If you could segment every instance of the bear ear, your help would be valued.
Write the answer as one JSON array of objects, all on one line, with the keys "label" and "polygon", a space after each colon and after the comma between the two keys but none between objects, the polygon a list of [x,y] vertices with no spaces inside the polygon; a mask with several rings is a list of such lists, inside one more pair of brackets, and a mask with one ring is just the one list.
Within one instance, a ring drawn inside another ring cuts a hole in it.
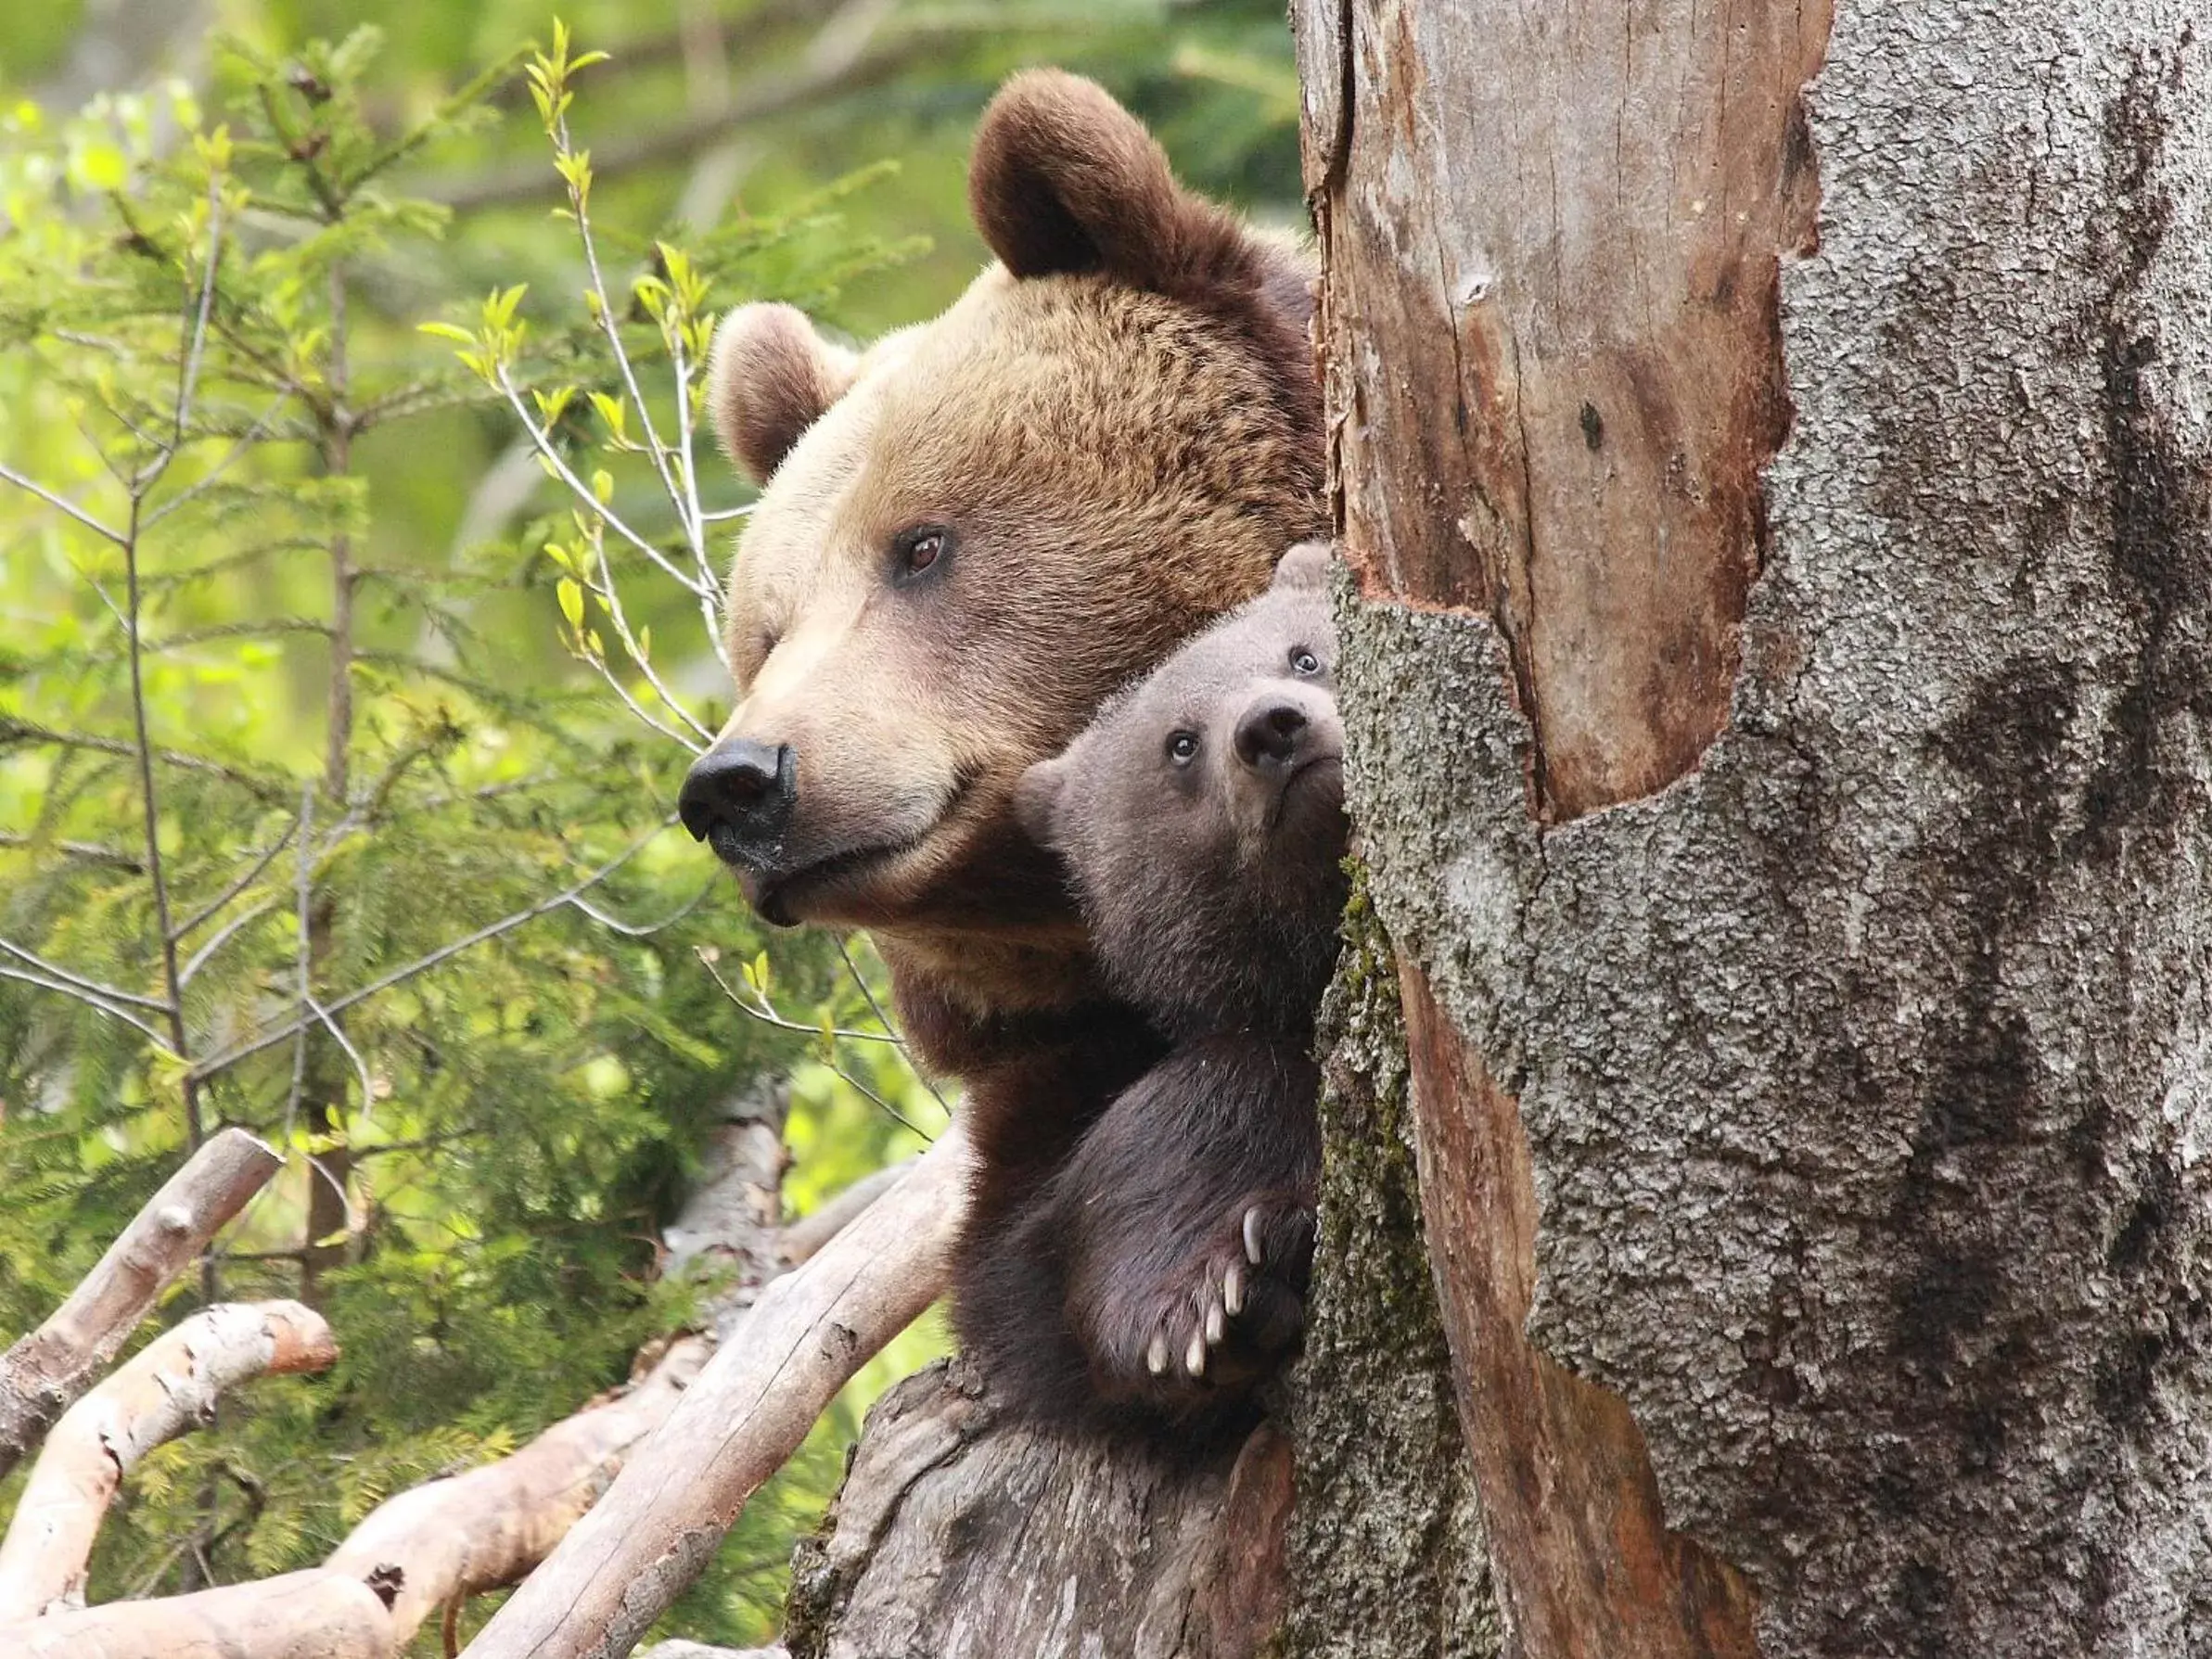
[{"label": "bear ear", "polygon": [[1294,545],[1280,557],[1271,586],[1277,591],[1308,590],[1325,593],[1334,552],[1332,544],[1322,542],[1308,542]]},{"label": "bear ear", "polygon": [[1237,238],[1233,220],[1176,185],[1164,153],[1139,121],[1093,81],[1061,71],[1038,70],[1016,76],[996,96],[979,122],[970,168],[969,194],[972,214],[988,246],[1016,278],[1102,270],[1141,287],[1163,290],[1196,274],[1208,247]]},{"label": "bear ear", "polygon": [[805,430],[853,383],[858,358],[821,338],[803,312],[784,303],[753,303],[722,316],[714,333],[709,377],[709,411],[724,453],[757,483],[765,483]]},{"label": "bear ear", "polygon": [[1068,776],[1065,755],[1030,765],[1016,783],[1014,802],[1016,817],[1023,829],[1038,845],[1056,849],[1059,810]]}]

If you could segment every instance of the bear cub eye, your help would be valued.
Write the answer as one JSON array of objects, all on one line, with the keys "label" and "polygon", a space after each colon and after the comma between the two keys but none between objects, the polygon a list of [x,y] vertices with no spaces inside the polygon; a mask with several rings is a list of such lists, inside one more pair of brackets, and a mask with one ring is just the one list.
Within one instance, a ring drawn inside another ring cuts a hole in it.
[{"label": "bear cub eye", "polygon": [[1311,676],[1320,673],[1322,666],[1317,655],[1308,648],[1301,646],[1293,648],[1289,655],[1289,663],[1294,672],[1301,676]]},{"label": "bear cub eye", "polygon": [[1199,739],[1196,734],[1186,730],[1170,734],[1166,746],[1168,756],[1179,765],[1188,764],[1198,754]]},{"label": "bear cub eye", "polygon": [[922,525],[901,531],[892,542],[894,581],[905,581],[920,576],[938,564],[951,547],[951,532],[942,526]]}]

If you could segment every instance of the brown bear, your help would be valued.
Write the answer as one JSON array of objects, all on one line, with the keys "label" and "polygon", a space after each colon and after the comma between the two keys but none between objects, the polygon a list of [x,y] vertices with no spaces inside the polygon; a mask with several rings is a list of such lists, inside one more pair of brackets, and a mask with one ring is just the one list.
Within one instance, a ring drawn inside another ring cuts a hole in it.
[{"label": "brown bear", "polygon": [[1013,808],[1020,776],[1080,733],[1106,695],[1146,671],[1203,625],[1263,588],[1283,548],[1321,532],[1323,458],[1320,396],[1307,340],[1311,269],[1299,251],[1183,190],[1144,127],[1093,83],[1055,71],[1011,80],[982,117],[969,176],[973,216],[997,260],[944,314],[850,354],[828,344],[790,307],[748,305],[718,327],[708,398],[723,447],[762,487],[732,569],[726,638],[739,698],[726,726],[686,779],[678,803],[685,825],[731,865],[767,920],[867,926],[890,968],[902,1025],[923,1063],[963,1078],[978,1170],[954,1280],[956,1315],[1011,1221],[1109,1101],[1165,1053],[1144,1018],[1099,983],[1087,935],[1055,857],[1025,834]]},{"label": "brown bear", "polygon": [[1253,1393],[1292,1348],[1301,1330],[1318,1163],[1313,1013],[1336,955],[1336,927],[1345,904],[1342,730],[1333,690],[1334,639],[1324,588],[1327,549],[1309,544],[1287,554],[1270,590],[1213,626],[1106,708],[1063,756],[1030,768],[1017,798],[1024,824],[1068,861],[1107,984],[1173,1040],[1171,1052],[1112,1101],[970,1286],[963,1326],[1005,1397],[1034,1416],[1169,1421],[1192,1431],[1243,1423]]}]

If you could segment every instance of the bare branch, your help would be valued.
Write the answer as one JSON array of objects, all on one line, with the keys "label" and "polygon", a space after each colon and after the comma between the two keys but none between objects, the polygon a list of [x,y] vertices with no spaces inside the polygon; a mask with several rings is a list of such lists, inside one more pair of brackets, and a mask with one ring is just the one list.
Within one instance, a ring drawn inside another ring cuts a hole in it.
[{"label": "bare branch", "polygon": [[0,1545],[0,1622],[83,1606],[86,1568],[98,1529],[124,1475],[152,1448],[211,1419],[219,1395],[255,1376],[326,1370],[336,1359],[338,1348],[322,1316],[295,1302],[226,1304],[202,1309],[159,1338],[67,1411],[46,1441]]},{"label": "bare branch", "polygon": [[83,527],[111,542],[120,545],[123,540],[121,533],[95,517],[67,500],[4,465],[0,465],[0,479],[30,493],[63,513]]},{"label": "bare branch", "polygon": [[235,1127],[213,1137],[157,1193],[62,1306],[43,1325],[0,1356],[0,1474],[6,1474],[120,1348],[164,1286],[205,1248],[210,1240],[282,1167],[272,1148]]},{"label": "bare branch", "polygon": [[163,1011],[169,1006],[165,1001],[133,993],[70,972],[5,938],[0,938],[0,951],[12,956],[72,989],[121,1005]]},{"label": "bare branch", "polygon": [[0,962],[0,979],[11,979],[59,993],[106,1016],[131,1026],[165,1051],[170,1038],[161,1029],[121,1008],[107,1003],[96,995],[40,973],[17,969]]},{"label": "bare branch", "polygon": [[85,1612],[60,1614],[0,1629],[0,1650],[14,1659],[85,1659],[89,1656],[143,1659],[392,1659],[398,1651],[380,1589],[343,1574],[318,1568],[253,1583],[230,1585],[181,1597],[108,1603]]},{"label": "bare branch", "polygon": [[915,1160],[910,1158],[878,1170],[851,1183],[805,1216],[785,1225],[778,1238],[777,1254],[786,1268],[795,1268],[809,1260],[910,1171]]},{"label": "bare branch", "polygon": [[957,1124],[895,1186],[803,1267],[767,1288],[746,1322],[744,1339],[722,1346],[654,1437],[633,1458],[602,1499],[514,1595],[467,1651],[469,1659],[606,1659],[625,1653],[707,1563],[748,1498],[791,1455],[838,1387],[941,1293],[969,1180],[968,1142]]},{"label": "bare branch", "polygon": [[328,1569],[364,1581],[382,1568],[399,1582],[390,1611],[396,1640],[403,1644],[445,1602],[510,1585],[531,1571],[605,1491],[629,1452],[665,1420],[705,1361],[710,1344],[693,1337],[672,1346],[648,1378],[630,1391],[558,1423],[507,1459],[401,1493],[368,1514],[330,1558]]}]

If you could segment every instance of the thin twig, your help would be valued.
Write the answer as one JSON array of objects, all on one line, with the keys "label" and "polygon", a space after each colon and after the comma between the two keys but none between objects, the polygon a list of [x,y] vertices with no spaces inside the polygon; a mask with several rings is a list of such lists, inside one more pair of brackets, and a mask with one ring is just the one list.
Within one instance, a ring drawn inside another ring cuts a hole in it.
[{"label": "thin twig", "polygon": [[897,1035],[810,1025],[789,1020],[766,1005],[756,1005],[738,994],[721,975],[707,953],[707,947],[697,949],[700,961],[725,996],[745,1014],[758,1021],[779,1029],[812,1037],[897,1044],[902,1041]]},{"label": "thin twig", "polygon": [[63,983],[40,975],[14,968],[0,962],[0,978],[14,980],[61,993],[96,1012],[131,1026],[151,1040],[161,1050],[168,1052],[171,1040],[163,1031],[129,1013]]},{"label": "thin twig", "polygon": [[131,992],[77,974],[1,937],[0,951],[16,957],[27,964],[65,983],[73,989],[121,1003],[164,1013],[170,1004],[164,1000]]},{"label": "thin twig", "polygon": [[336,1015],[414,977],[470,949],[559,909],[571,907],[577,899],[609,878],[677,821],[671,815],[616,857],[570,887],[483,926],[330,1002],[316,1012],[304,1012],[200,1062],[190,1074],[202,1080],[213,1078],[241,1061],[286,1040],[304,1027]]},{"label": "thin twig", "polygon": [[4,465],[0,465],[0,479],[30,493],[63,513],[95,533],[118,545],[121,544],[122,537],[121,533],[67,500]]},{"label": "thin twig", "polygon": [[301,819],[296,818],[280,837],[256,857],[245,872],[231,882],[220,894],[178,925],[177,934],[180,940],[205,924],[252,884],[300,831]]},{"label": "thin twig", "polygon": [[914,1062],[911,1051],[894,1023],[886,1013],[850,954],[843,936],[833,936],[841,961],[866,1002],[872,1014],[886,1031],[896,1039],[909,1070],[937,1102],[949,1115],[952,1108],[927,1075]]}]

